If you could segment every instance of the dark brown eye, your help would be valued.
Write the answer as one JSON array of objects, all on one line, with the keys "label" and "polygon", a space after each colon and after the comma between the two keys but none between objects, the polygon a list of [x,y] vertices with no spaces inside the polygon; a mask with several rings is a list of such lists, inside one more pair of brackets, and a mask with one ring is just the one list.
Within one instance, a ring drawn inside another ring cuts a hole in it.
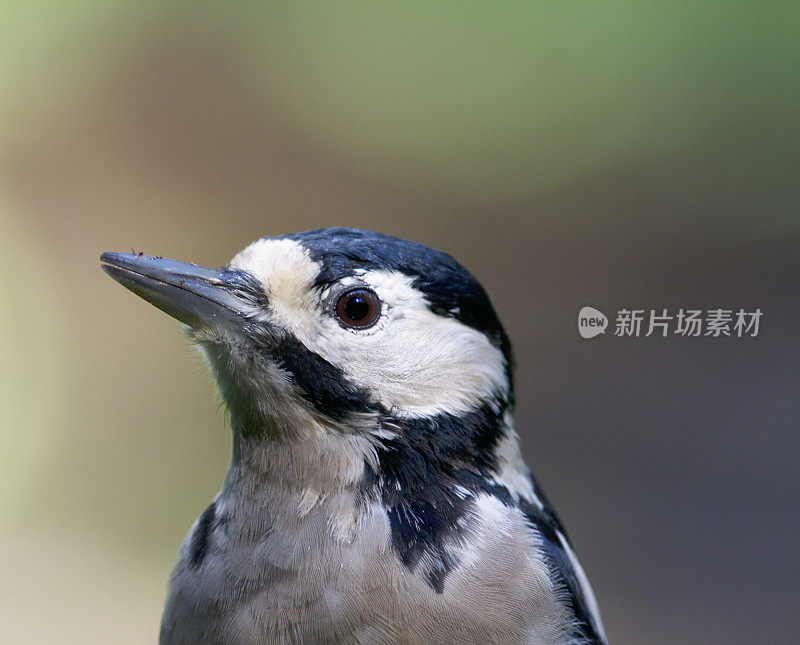
[{"label": "dark brown eye", "polygon": [[338,299],[336,307],[336,314],[342,323],[349,327],[360,328],[368,327],[375,323],[381,314],[381,306],[380,301],[375,293],[366,289],[355,289],[342,294]]}]

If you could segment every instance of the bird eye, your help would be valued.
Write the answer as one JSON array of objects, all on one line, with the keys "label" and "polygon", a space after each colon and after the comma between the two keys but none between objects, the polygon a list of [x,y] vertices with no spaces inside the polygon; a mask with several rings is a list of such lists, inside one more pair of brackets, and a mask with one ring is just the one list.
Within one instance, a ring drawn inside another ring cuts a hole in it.
[{"label": "bird eye", "polygon": [[376,322],[380,315],[381,311],[380,301],[375,293],[369,290],[361,288],[348,291],[339,297],[336,307],[336,315],[345,326],[356,328],[367,328]]}]

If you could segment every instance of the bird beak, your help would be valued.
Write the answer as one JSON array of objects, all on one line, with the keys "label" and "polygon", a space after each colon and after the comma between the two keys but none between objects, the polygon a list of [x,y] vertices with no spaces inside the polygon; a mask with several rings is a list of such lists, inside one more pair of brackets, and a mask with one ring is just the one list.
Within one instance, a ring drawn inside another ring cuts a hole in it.
[{"label": "bird beak", "polygon": [[101,256],[101,265],[104,271],[128,289],[178,320],[194,328],[210,326],[235,327],[252,308],[238,293],[237,286],[231,282],[231,272],[219,271],[169,259],[132,253],[105,252]]}]

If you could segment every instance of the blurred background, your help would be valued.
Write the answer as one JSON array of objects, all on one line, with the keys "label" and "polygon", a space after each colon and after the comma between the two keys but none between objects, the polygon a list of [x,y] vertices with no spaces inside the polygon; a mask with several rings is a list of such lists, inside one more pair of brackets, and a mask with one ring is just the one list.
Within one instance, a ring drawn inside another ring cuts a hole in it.
[{"label": "blurred background", "polygon": [[[796,3],[408,3],[6,2],[0,3],[0,268],[5,277],[0,315],[0,641],[11,643],[143,643],[155,641],[166,582],[182,537],[222,484],[231,442],[211,379],[175,322],[104,276],[97,261],[101,250],[141,251],[218,267],[256,237],[333,225],[360,226],[418,240],[456,255],[486,286],[515,344],[518,366],[518,425],[527,459],[563,517],[598,596],[612,644],[800,643],[799,344],[800,298],[800,5]],[[760,308],[764,316],[756,338],[580,338],[576,311],[591,304],[612,317],[619,308]]]}]

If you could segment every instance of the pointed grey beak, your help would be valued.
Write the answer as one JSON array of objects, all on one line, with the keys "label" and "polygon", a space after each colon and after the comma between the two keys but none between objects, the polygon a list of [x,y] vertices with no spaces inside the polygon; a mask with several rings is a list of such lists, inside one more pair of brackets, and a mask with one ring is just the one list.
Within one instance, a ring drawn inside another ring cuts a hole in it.
[{"label": "pointed grey beak", "polygon": [[252,313],[253,307],[243,296],[242,286],[235,281],[236,273],[231,271],[219,271],[169,259],[129,253],[106,252],[101,255],[101,266],[105,272],[124,286],[171,316],[192,327],[215,326],[230,328],[234,322],[238,327],[246,315]]}]

